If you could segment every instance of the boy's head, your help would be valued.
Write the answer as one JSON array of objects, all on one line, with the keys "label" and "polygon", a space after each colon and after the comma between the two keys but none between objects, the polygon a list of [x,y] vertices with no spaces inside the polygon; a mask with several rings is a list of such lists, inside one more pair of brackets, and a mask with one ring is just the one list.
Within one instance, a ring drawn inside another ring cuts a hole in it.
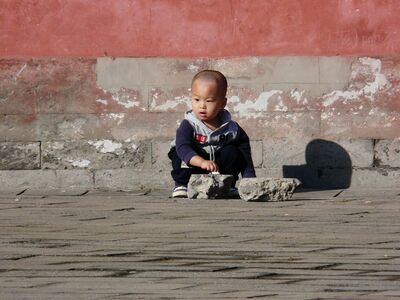
[{"label": "boy's head", "polygon": [[192,95],[192,109],[197,118],[207,123],[208,122],[213,123],[217,118],[218,114],[225,106],[227,101],[226,97],[227,87],[227,81],[225,76],[221,72],[213,70],[202,70],[193,77],[191,89]]}]

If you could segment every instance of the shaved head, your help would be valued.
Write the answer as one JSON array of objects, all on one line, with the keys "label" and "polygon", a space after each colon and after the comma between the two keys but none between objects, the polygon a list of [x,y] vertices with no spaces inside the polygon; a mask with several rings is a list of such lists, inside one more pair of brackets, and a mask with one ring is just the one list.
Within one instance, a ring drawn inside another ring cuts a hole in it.
[{"label": "shaved head", "polygon": [[196,80],[213,81],[217,83],[218,89],[218,94],[224,98],[226,97],[227,87],[227,80],[226,78],[221,72],[213,70],[202,70],[195,75],[192,80],[192,85]]}]

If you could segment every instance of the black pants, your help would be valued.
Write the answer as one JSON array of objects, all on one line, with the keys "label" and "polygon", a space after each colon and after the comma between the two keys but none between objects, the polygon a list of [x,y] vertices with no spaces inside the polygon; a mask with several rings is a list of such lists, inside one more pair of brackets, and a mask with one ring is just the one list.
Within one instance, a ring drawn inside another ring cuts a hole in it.
[{"label": "black pants", "polygon": [[[226,145],[215,153],[215,161],[219,168],[220,174],[229,175],[233,175],[235,180],[231,186],[235,186],[236,181],[238,178],[239,173],[243,171],[244,167],[244,159],[242,154],[239,150],[235,145]],[[189,168],[181,168],[182,160],[178,157],[175,146],[169,151],[168,156],[172,162],[172,169],[171,174],[176,186],[187,186],[191,175],[194,174],[208,174],[208,171],[194,166],[189,166]],[[202,149],[196,149],[199,156],[203,157],[205,159],[209,160],[209,154]]]}]

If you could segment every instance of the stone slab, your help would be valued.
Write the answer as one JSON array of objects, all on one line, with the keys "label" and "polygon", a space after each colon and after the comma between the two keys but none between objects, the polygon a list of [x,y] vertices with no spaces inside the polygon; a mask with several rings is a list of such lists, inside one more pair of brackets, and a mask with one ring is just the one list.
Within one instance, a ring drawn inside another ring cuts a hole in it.
[{"label": "stone slab", "polygon": [[388,139],[380,140],[376,141],[374,148],[375,158],[375,165],[379,166],[400,167],[400,138],[394,139]]},{"label": "stone slab", "polygon": [[149,166],[150,162],[150,147],[149,142],[143,141],[139,142],[127,140],[121,141],[104,139],[104,140],[59,141],[42,143],[42,167],[48,169],[72,169],[76,168],[89,169],[111,169],[140,167]]},{"label": "stone slab", "polygon": [[158,189],[162,188],[172,190],[173,186],[173,182],[169,171],[165,171],[144,169],[116,169],[104,170],[94,170],[94,180],[95,188],[103,188],[109,190],[137,190]]},{"label": "stone slab", "polygon": [[38,142],[33,143],[13,142],[0,142],[0,170],[25,170],[40,169],[41,165],[40,148],[40,143]]},{"label": "stone slab", "polygon": [[229,192],[232,185],[234,179],[232,175],[210,174],[193,174],[189,180],[188,189],[188,197],[192,199],[212,199],[225,198],[229,197]]},{"label": "stone slab", "polygon": [[92,189],[94,186],[92,173],[86,170],[7,170],[5,171],[0,171],[0,189],[8,190],[11,189],[24,189],[28,188],[35,189],[46,189],[71,188],[85,188]]},{"label": "stone slab", "polygon": [[288,200],[291,198],[296,187],[300,185],[300,181],[296,179],[290,178],[260,178],[245,178],[240,181],[238,190],[241,199],[248,201],[283,201]]}]

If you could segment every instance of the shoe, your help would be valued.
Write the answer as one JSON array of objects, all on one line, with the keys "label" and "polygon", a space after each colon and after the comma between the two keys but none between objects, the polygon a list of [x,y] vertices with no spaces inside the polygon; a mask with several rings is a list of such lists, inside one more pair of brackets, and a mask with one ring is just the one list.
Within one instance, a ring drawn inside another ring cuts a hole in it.
[{"label": "shoe", "polygon": [[229,191],[229,196],[232,197],[239,197],[239,193],[237,188],[235,187],[231,187]]},{"label": "shoe", "polygon": [[173,198],[186,198],[188,197],[187,188],[186,186],[178,186],[174,188],[172,195]]}]

